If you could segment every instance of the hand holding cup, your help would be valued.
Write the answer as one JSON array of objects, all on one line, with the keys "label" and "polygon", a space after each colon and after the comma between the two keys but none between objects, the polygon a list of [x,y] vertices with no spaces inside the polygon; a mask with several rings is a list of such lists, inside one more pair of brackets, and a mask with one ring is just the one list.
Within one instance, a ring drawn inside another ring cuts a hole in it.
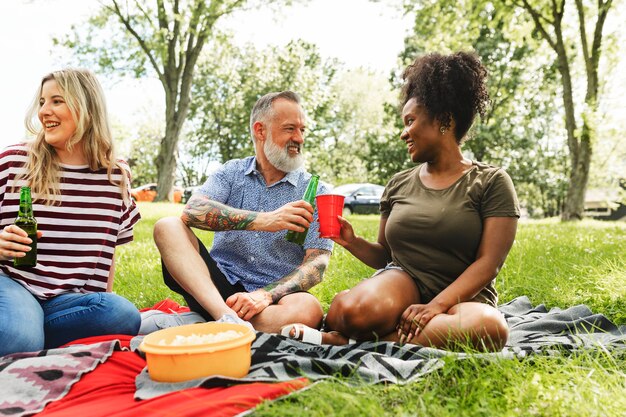
[{"label": "hand holding cup", "polygon": [[337,238],[341,236],[341,224],[338,217],[342,214],[345,196],[336,194],[323,194],[316,197],[316,202],[318,213],[318,217],[320,226],[319,230],[321,238]]}]

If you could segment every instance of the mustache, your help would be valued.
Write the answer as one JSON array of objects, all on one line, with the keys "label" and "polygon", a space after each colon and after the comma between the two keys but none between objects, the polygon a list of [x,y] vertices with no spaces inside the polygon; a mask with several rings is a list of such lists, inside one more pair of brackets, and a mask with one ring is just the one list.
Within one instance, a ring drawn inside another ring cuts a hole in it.
[{"label": "mustache", "polygon": [[285,150],[286,149],[291,146],[297,147],[300,152],[302,148],[302,144],[298,143],[294,141],[290,140],[285,146]]}]

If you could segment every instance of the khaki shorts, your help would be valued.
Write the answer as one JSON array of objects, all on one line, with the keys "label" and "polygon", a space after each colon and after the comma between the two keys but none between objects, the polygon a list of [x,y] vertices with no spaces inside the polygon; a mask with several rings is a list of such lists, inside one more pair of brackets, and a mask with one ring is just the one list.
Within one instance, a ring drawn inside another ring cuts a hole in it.
[{"label": "khaki shorts", "polygon": [[[415,283],[417,287],[420,294],[420,304],[426,304],[433,300],[438,294],[427,287],[417,278],[411,277]],[[483,294],[482,292],[472,299],[471,302],[477,302],[487,304],[491,306],[496,307],[496,303],[490,298],[495,298],[496,301],[498,296],[494,294],[493,297],[488,297]],[[383,268],[378,270],[373,273],[372,278],[381,273],[388,270],[399,270],[405,272],[403,268],[391,262]]]}]

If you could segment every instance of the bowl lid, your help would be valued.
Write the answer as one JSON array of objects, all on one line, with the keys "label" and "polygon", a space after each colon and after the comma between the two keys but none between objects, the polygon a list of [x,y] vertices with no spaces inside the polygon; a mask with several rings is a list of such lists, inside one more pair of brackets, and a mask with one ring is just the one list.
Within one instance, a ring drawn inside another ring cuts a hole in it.
[{"label": "bowl lid", "polygon": [[[247,326],[240,324],[208,322],[174,327],[163,329],[145,336],[139,347],[140,350],[150,353],[173,354],[211,352],[229,349],[250,343],[256,338],[255,332]],[[214,334],[223,332],[233,330],[242,333],[242,336],[230,339],[219,341],[200,344],[179,345],[175,346],[168,345],[178,336],[189,336],[195,334]],[[164,340],[167,344],[158,344]]]}]

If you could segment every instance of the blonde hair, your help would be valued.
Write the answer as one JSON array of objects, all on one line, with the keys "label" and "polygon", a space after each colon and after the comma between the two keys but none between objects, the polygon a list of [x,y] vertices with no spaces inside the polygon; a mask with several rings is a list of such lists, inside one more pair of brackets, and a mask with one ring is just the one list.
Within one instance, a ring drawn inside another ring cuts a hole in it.
[{"label": "blonde hair", "polygon": [[[124,201],[129,202],[127,185],[128,173],[116,160],[103,90],[93,73],[86,69],[66,68],[44,76],[26,116],[25,122],[27,130],[36,136],[29,144],[28,160],[26,166],[26,172],[20,176],[30,185],[34,194],[51,202],[55,202],[60,194],[60,170],[58,156],[54,148],[44,140],[44,129],[39,122],[38,115],[43,86],[48,81],[55,80],[76,124],[76,130],[66,144],[66,148],[70,153],[75,146],[82,146],[89,168],[93,171],[106,167],[109,182],[120,187]],[[112,172],[116,167],[121,171],[122,180],[118,182],[112,181]]]}]

